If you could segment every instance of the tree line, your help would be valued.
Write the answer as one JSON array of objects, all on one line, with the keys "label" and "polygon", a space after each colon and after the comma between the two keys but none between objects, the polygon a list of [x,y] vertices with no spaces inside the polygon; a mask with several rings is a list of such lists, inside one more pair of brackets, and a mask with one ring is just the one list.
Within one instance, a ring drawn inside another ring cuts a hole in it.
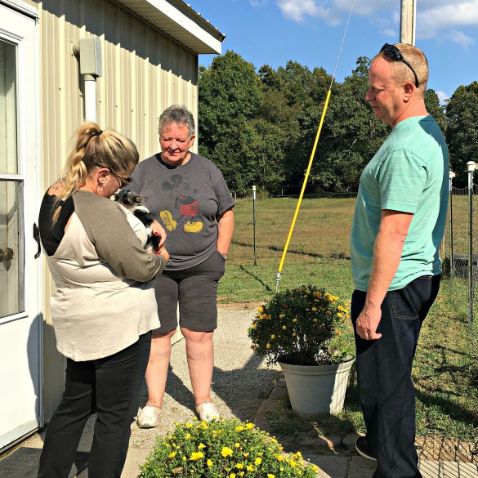
[{"label": "tree line", "polygon": [[[272,194],[276,194],[285,188],[288,193],[295,193],[300,190],[322,112],[323,104],[332,80],[331,75],[322,67],[311,69],[294,61],[276,69],[264,64],[258,69],[233,51],[227,51],[224,55],[216,57],[209,67],[201,67],[199,74],[199,152],[215,162],[220,168],[230,188],[240,194],[248,190],[254,184]],[[341,82],[334,82],[329,106],[307,188],[309,192],[343,193],[357,191],[361,172],[388,134],[390,128],[377,120],[364,98],[368,85],[369,57],[359,57],[352,73]],[[436,92],[431,89],[427,90],[425,100],[429,113],[433,115],[445,133],[450,151],[450,166],[457,174],[455,186],[466,186],[466,163],[471,160],[478,161],[478,82],[474,80],[470,85],[458,87],[445,105],[441,105]]]}]

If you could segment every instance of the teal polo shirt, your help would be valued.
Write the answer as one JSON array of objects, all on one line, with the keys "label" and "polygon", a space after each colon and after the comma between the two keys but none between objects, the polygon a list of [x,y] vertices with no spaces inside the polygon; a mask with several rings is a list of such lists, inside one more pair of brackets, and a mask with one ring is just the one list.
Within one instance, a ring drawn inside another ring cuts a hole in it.
[{"label": "teal polo shirt", "polygon": [[441,273],[441,263],[439,255],[439,248],[444,233],[448,200],[448,149],[442,132],[432,116],[418,116],[406,119],[396,125],[380,148],[362,172],[352,225],[351,242],[352,271],[355,288],[367,292],[372,266],[374,242],[379,230],[382,209],[386,209],[414,214],[404,245],[399,267],[389,287],[390,291],[402,288],[418,277],[428,274],[435,275]]}]

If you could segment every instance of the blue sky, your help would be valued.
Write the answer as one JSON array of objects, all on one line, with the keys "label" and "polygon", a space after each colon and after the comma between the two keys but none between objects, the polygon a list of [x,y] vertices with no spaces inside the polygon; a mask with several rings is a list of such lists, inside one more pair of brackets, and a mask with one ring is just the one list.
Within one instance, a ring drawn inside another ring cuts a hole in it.
[{"label": "blue sky", "polygon": [[[351,6],[354,2],[353,12],[337,72],[337,80],[341,81],[350,74],[359,56],[372,57],[385,42],[394,43],[399,41],[401,0],[314,0],[187,0],[196,11],[200,13],[226,36],[223,46],[223,53],[230,48],[258,67],[266,63],[275,68],[282,66],[290,59],[312,68],[316,66],[324,67],[329,73],[333,72]],[[451,95],[458,86],[467,85],[478,79],[478,0],[417,0],[416,45],[426,53],[430,66],[430,80],[428,86],[437,92],[442,101]],[[207,66],[212,62],[214,55],[200,55],[200,64]]]}]

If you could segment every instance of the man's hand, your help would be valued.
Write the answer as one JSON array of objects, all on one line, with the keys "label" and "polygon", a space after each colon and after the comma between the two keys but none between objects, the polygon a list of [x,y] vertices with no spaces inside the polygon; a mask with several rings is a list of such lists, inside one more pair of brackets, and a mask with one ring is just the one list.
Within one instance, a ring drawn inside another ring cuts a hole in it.
[{"label": "man's hand", "polygon": [[161,251],[162,248],[166,239],[167,235],[164,229],[161,225],[160,223],[155,220],[151,223],[150,227],[153,235],[160,238],[160,241],[158,245],[158,251]]},{"label": "man's hand", "polygon": [[382,337],[382,333],[377,333],[377,329],[381,319],[381,309],[370,309],[365,306],[358,318],[355,325],[357,333],[362,339],[367,340],[376,340]]}]

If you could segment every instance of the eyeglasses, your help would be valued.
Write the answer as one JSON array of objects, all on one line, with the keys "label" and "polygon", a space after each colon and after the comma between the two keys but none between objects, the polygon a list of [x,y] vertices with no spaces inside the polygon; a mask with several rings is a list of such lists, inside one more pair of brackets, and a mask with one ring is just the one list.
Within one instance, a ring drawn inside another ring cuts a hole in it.
[{"label": "eyeglasses", "polygon": [[107,169],[118,181],[120,189],[127,185],[132,181],[132,177],[123,177],[119,175],[114,172],[109,168],[108,167],[97,162],[93,163],[98,167]]},{"label": "eyeglasses", "polygon": [[388,58],[393,61],[398,61],[402,62],[413,72],[415,80],[415,85],[417,89],[419,85],[417,74],[414,69],[411,65],[403,56],[400,50],[394,45],[393,45],[387,43],[383,45],[380,51],[382,53]]}]

